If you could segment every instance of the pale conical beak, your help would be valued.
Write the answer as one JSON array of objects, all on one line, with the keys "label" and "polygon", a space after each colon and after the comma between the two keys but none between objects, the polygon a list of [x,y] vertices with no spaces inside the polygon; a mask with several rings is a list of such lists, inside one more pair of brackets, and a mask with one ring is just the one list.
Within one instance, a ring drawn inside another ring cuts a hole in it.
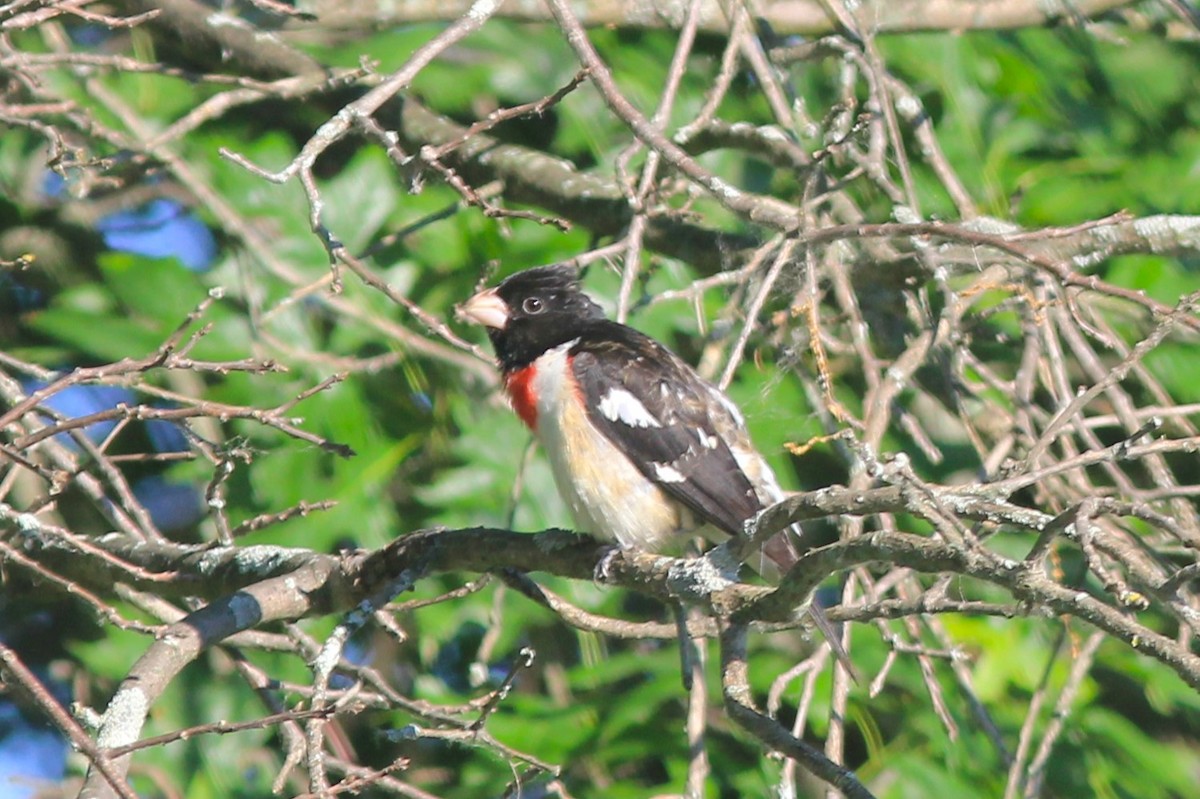
[{"label": "pale conical beak", "polygon": [[506,327],[510,313],[507,305],[494,288],[479,292],[456,308],[456,315],[461,319],[495,329],[502,330]]}]

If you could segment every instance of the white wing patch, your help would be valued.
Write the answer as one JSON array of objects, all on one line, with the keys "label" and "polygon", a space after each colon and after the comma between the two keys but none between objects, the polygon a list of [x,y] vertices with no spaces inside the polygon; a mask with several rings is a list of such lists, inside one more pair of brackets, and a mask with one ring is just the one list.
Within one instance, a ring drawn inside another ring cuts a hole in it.
[{"label": "white wing patch", "polygon": [[681,483],[686,481],[686,477],[679,471],[670,465],[661,463],[654,463],[654,470],[656,479],[663,483]]},{"label": "white wing patch", "polygon": [[599,411],[607,419],[614,422],[620,422],[633,427],[658,428],[662,426],[659,420],[647,409],[643,403],[627,390],[619,388],[612,388],[601,399],[599,405]]}]

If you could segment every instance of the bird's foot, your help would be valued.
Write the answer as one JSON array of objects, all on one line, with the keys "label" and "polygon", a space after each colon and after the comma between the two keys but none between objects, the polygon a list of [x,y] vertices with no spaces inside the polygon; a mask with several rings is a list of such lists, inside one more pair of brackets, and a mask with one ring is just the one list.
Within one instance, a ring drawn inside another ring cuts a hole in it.
[{"label": "bird's foot", "polygon": [[615,546],[609,546],[594,568],[593,577],[594,582],[601,585],[607,584],[611,578],[611,570],[614,560],[621,554],[621,550]]}]

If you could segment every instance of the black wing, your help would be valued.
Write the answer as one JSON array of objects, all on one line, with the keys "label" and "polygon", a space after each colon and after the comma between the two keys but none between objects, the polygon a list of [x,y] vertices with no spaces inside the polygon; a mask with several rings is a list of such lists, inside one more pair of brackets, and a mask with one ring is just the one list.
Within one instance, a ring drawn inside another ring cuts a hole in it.
[{"label": "black wing", "polygon": [[728,405],[728,401],[667,349],[634,329],[606,320],[593,324],[571,349],[573,373],[583,392],[586,407],[593,424],[629,458],[645,476],[705,521],[734,536],[743,532],[743,522],[762,508],[753,486],[730,449],[729,435],[735,435],[748,444],[742,424]]}]

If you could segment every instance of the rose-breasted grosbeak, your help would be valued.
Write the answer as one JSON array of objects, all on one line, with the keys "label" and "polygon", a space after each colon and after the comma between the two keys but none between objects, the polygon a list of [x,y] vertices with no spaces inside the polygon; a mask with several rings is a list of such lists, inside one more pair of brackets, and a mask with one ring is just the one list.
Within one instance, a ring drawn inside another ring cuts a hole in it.
[{"label": "rose-breasted grosbeak", "polygon": [[[615,542],[623,549],[636,548],[657,552],[684,538],[686,533],[743,535],[746,521],[783,496],[771,468],[751,444],[742,415],[730,399],[657,341],[630,327],[607,319],[598,305],[580,289],[578,269],[562,264],[524,270],[473,296],[458,309],[462,316],[486,327],[500,363],[505,388],[516,413],[536,435],[547,454],[559,490],[581,530]],[[759,573],[788,570],[798,557],[792,541],[800,532],[794,527],[775,535],[763,547],[764,557],[751,564]],[[840,639],[819,607],[812,603],[809,614],[851,676],[856,674]]]},{"label": "rose-breasted grosbeak", "polygon": [[[559,491],[581,530],[616,542],[620,547],[659,551],[692,532],[742,535],[745,522],[783,495],[769,466],[751,444],[741,413],[729,398],[658,342],[630,327],[607,319],[598,305],[580,289],[577,270],[567,264],[527,269],[472,297],[458,309],[463,317],[485,326],[498,356],[506,390],[516,413],[533,430],[548,456]],[[796,560],[795,551],[785,535],[775,537],[765,548],[766,555],[784,570]]]}]

